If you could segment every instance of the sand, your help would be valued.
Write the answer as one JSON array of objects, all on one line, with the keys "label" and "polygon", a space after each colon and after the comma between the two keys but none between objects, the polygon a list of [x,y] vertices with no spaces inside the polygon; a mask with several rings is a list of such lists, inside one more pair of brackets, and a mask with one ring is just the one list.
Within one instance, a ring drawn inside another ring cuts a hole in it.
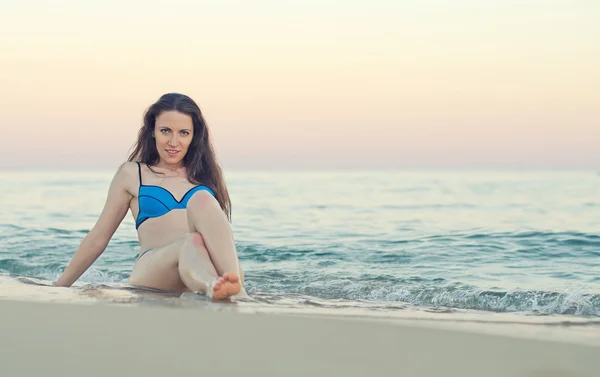
[{"label": "sand", "polygon": [[17,301],[0,299],[0,345],[0,376],[212,376],[420,376],[503,376],[553,377],[566,376],[596,377],[600,375],[600,343],[580,342],[523,335],[503,335],[442,326],[427,322],[409,323],[353,318],[265,313],[242,313],[229,310],[192,309],[184,307],[144,306]]}]

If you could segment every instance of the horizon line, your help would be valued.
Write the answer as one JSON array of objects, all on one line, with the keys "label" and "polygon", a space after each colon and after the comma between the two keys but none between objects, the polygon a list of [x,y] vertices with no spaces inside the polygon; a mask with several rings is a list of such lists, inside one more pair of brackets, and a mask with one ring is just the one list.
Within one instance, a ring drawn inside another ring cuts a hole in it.
[{"label": "horizon line", "polygon": [[[600,166],[597,168],[590,166],[559,166],[537,165],[514,165],[510,164],[500,165],[488,164],[490,165],[428,165],[416,166],[412,165],[396,166],[330,166],[326,165],[320,166],[299,166],[295,165],[285,166],[268,166],[264,165],[250,166],[220,166],[224,173],[228,171],[239,172],[266,171],[273,172],[298,171],[313,171],[317,172],[336,171],[563,171],[588,171],[600,174]],[[39,171],[50,172],[55,171],[88,172],[114,172],[119,166],[89,166],[85,167],[79,166],[49,167],[51,166],[27,165],[29,166],[0,166],[0,172]]]}]

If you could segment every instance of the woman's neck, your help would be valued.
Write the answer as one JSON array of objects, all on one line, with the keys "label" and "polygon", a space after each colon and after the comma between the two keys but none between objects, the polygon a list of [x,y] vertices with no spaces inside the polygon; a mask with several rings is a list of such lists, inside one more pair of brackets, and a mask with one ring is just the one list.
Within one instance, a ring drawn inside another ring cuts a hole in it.
[{"label": "woman's neck", "polygon": [[175,164],[170,164],[165,162],[161,160],[155,165],[156,167],[165,169],[170,170],[175,172],[180,170],[184,167],[183,162],[182,162]]},{"label": "woman's neck", "polygon": [[174,178],[176,177],[185,176],[186,174],[186,169],[183,164],[184,163],[174,164],[170,164],[166,163],[163,161],[158,161],[160,162],[153,166],[160,169],[164,169],[170,172],[170,173],[165,172],[161,174],[165,174],[167,178],[168,177]]}]

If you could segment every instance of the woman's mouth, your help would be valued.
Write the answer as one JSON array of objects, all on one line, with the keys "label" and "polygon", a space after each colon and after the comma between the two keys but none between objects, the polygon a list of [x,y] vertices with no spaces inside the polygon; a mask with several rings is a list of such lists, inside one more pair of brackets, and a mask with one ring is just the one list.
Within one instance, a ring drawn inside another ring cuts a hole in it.
[{"label": "woman's mouth", "polygon": [[166,150],[166,151],[170,157],[172,157],[176,156],[179,152],[180,151],[174,150]]}]

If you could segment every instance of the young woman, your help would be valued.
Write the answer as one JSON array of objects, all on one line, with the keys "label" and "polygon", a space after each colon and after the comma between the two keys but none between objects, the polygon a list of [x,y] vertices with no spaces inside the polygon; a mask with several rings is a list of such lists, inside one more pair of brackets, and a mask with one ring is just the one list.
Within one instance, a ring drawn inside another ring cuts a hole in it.
[{"label": "young woman", "polygon": [[58,286],[71,286],[94,262],[104,250],[129,209],[135,219],[140,247],[140,252],[129,279],[131,285],[169,291],[203,293],[214,299],[221,299],[236,295],[244,295],[243,278],[230,225],[231,203],[221,170],[217,163],[206,123],[198,106],[190,97],[181,94],[172,93],[164,95],[146,111],[134,150],[126,163],[120,166],[111,183],[104,208],[97,222],[83,240],[64,272],[54,284]]}]

